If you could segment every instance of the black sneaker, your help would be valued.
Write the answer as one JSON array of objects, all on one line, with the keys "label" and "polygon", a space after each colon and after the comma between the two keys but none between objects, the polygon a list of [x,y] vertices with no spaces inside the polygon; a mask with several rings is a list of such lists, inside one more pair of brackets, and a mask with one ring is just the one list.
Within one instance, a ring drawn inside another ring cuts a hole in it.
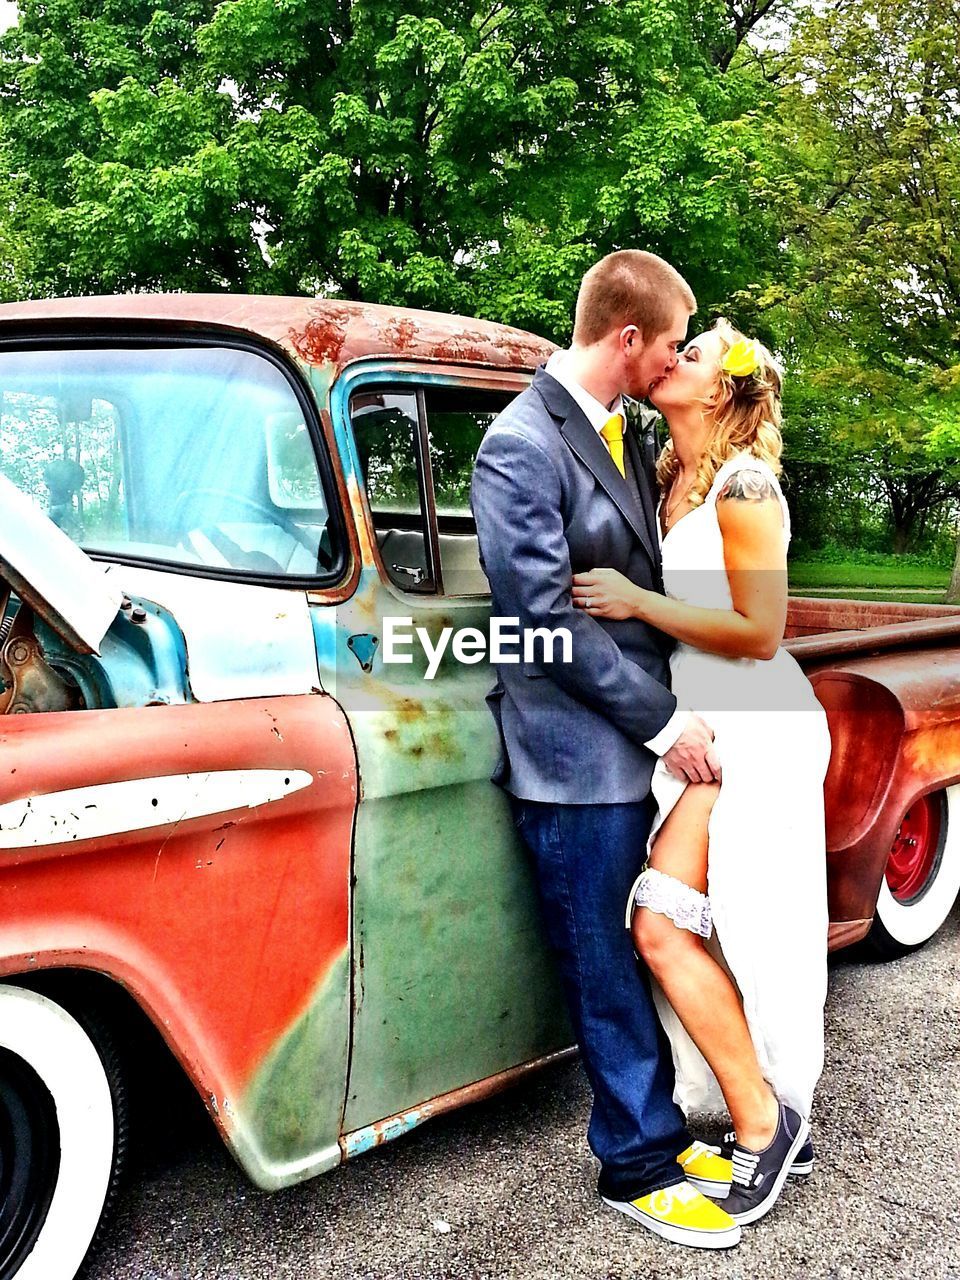
[{"label": "black sneaker", "polygon": [[750,1150],[735,1142],[732,1153],[732,1175],[731,1190],[725,1199],[718,1202],[737,1223],[743,1225],[757,1221],[771,1209],[779,1196],[792,1164],[809,1136],[809,1123],[791,1108],[781,1102],[778,1126],[770,1145],[758,1152]]},{"label": "black sneaker", "polygon": [[[814,1149],[812,1141],[809,1137],[796,1154],[787,1175],[799,1179],[806,1179],[812,1174],[814,1162]],[[720,1153],[726,1160],[732,1160],[733,1149],[736,1143],[736,1132],[732,1130],[724,1134],[720,1144]]]}]

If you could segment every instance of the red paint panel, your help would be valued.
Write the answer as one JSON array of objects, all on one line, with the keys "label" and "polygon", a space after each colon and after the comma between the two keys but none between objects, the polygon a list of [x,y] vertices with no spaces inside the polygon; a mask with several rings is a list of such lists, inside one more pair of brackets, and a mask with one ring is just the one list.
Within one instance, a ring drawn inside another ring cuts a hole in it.
[{"label": "red paint panel", "polygon": [[[914,623],[928,621],[934,618],[960,615],[958,606],[942,606],[923,603],[849,600],[798,596],[789,598],[787,609],[786,637],[791,638],[804,638],[811,635],[826,636],[833,632],[872,630],[906,622]],[[902,633],[908,642],[914,638],[912,630],[904,627]],[[801,645],[799,653],[805,652]]]},{"label": "red paint panel", "polygon": [[225,703],[8,717],[0,722],[0,803],[59,790],[148,777],[233,769],[302,769],[314,775],[311,785],[268,804],[103,838],[22,851],[0,851],[0,973],[21,972],[33,967],[82,966],[110,973],[134,991],[201,1088],[223,1099],[243,1087],[270,1047],[308,1003],[317,985],[348,944],[351,841],[357,794],[356,757],[349,729],[338,705],[328,696],[308,695]]},{"label": "red paint panel", "polygon": [[833,748],[825,785],[830,916],[835,921],[861,921],[871,917],[897,830],[907,811],[921,796],[960,780],[960,649],[917,648],[911,650],[838,660],[808,671],[817,696],[827,712]]}]

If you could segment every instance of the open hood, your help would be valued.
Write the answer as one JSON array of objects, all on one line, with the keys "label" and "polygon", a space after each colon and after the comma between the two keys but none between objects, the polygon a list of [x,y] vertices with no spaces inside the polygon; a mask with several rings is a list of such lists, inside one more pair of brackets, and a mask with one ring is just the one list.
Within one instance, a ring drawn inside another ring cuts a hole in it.
[{"label": "open hood", "polygon": [[0,476],[0,574],[20,597],[77,651],[97,653],[104,636],[115,618],[123,598],[121,589],[109,582],[103,569],[89,558],[32,500],[4,476]]}]

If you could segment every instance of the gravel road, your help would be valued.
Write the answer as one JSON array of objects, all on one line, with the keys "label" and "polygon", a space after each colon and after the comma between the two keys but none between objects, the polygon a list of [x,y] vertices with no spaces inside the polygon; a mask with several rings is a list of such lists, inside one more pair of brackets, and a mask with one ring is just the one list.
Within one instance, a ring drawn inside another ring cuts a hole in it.
[{"label": "gravel road", "polygon": [[827,1063],[818,1094],[817,1169],[808,1184],[789,1183],[774,1213],[746,1232],[738,1249],[712,1256],[667,1245],[601,1205],[594,1192],[595,1166],[584,1137],[590,1094],[579,1062],[563,1063],[507,1094],[443,1118],[322,1178],[273,1195],[260,1194],[245,1181],[200,1113],[179,1124],[158,1123],[149,1156],[141,1156],[88,1280],[262,1280],[277,1277],[395,1280],[532,1277],[548,1280],[644,1280],[648,1277],[733,1280],[872,1277],[960,1280],[957,1137],[960,1120],[960,908],[932,945],[901,961],[879,966],[839,957],[832,963],[827,1018]]}]

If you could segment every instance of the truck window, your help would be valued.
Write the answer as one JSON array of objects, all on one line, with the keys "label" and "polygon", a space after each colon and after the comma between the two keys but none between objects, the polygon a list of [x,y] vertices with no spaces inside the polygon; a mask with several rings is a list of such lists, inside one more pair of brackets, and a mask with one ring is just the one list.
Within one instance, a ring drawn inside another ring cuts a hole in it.
[{"label": "truck window", "polygon": [[428,505],[423,488],[424,474],[417,461],[421,451],[421,399],[416,392],[370,386],[362,388],[350,398],[350,417],[378,545],[386,574],[398,586],[407,591],[432,592],[436,590],[436,577],[430,558],[427,518]]},{"label": "truck window", "polygon": [[476,531],[469,500],[474,458],[485,430],[512,397],[511,393],[462,386],[383,387],[367,384],[350,399],[350,415],[380,553],[388,577],[402,589],[454,596],[487,595],[490,588],[480,566]]},{"label": "truck window", "polygon": [[29,495],[87,552],[112,559],[151,562],[231,576],[333,578],[343,561],[339,522],[331,519],[331,508],[304,408],[291,382],[276,364],[250,350],[217,346],[106,346],[3,350],[0,360],[0,470]]},{"label": "truck window", "polygon": [[470,506],[470,487],[475,457],[486,429],[512,398],[512,394],[468,387],[430,386],[424,392],[430,443],[430,450],[436,506],[440,560],[444,596],[489,595],[489,585],[480,565],[476,528]]}]

